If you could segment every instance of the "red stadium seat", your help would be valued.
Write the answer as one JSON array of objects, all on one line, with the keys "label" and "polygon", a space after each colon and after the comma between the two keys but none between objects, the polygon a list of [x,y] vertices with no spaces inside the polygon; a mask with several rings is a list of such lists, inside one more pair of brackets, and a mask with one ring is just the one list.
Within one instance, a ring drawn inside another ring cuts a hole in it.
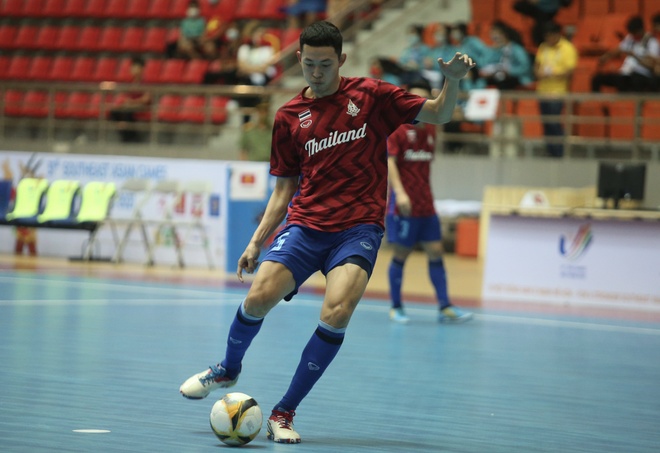
[{"label": "red stadium seat", "polygon": [[4,55],[0,55],[0,80],[4,80],[6,78],[10,60],[8,56]]},{"label": "red stadium seat", "polygon": [[74,18],[85,17],[86,13],[85,8],[87,0],[67,0],[63,8],[63,17],[69,17]]},{"label": "red stadium seat", "polygon": [[119,46],[122,52],[133,52],[137,53],[142,51],[143,48],[144,28],[135,26],[133,27],[128,27],[124,32],[121,39]]},{"label": "red stadium seat", "polygon": [[15,43],[18,30],[17,26],[7,24],[0,26],[0,49],[15,49]]},{"label": "red stadium seat", "polygon": [[74,61],[70,78],[71,81],[91,81],[93,72],[95,67],[96,60],[91,57],[80,56],[76,57]]},{"label": "red stadium seat", "polygon": [[48,80],[50,76],[51,68],[53,62],[51,57],[47,56],[38,56],[33,58],[28,71],[27,78],[29,80]]},{"label": "red stadium seat", "polygon": [[48,93],[44,91],[30,90],[25,95],[21,109],[21,116],[33,117],[38,118],[43,118],[48,116]]},{"label": "red stadium seat", "polygon": [[242,20],[259,19],[261,10],[261,0],[243,0],[238,3],[234,18],[237,20]]},{"label": "red stadium seat", "polygon": [[6,74],[6,78],[10,80],[23,80],[27,79],[27,75],[30,67],[31,62],[31,58],[23,55],[16,55],[11,58]]},{"label": "red stadium seat", "polygon": [[189,95],[184,98],[181,107],[180,116],[179,118],[181,121],[201,124],[205,122],[205,96],[199,95]]},{"label": "red stadium seat", "polygon": [[[157,3],[149,0],[130,0],[127,8],[125,13],[125,17],[133,19],[144,19],[148,17],[148,12],[150,8],[151,3]],[[160,3],[168,3],[162,0],[161,0]]]},{"label": "red stadium seat", "polygon": [[146,61],[143,74],[143,81],[146,83],[161,83],[161,74],[163,66],[163,60],[157,59],[151,59]]},{"label": "red stadium seat", "polygon": [[231,22],[236,18],[235,15],[238,8],[239,4],[243,0],[220,0],[217,5],[216,5],[207,12],[207,17],[220,17],[226,22]]},{"label": "red stadium seat", "polygon": [[4,0],[4,2],[0,2],[0,16],[5,17],[18,17],[22,16],[23,7],[24,1],[22,0]]},{"label": "red stadium seat", "polygon": [[4,92],[4,114],[13,117],[21,115],[21,111],[23,100],[25,96],[25,92],[18,90],[11,89]]},{"label": "red stadium seat", "polygon": [[230,98],[219,96],[213,96],[210,101],[211,117],[211,122],[214,124],[223,124],[227,122],[228,117],[227,108],[227,104],[230,100]]},{"label": "red stadium seat", "polygon": [[181,10],[179,5],[175,12],[173,6],[177,6],[173,4],[174,3],[181,3],[174,0],[163,0],[161,1],[156,1],[152,2],[147,12],[147,17],[154,19],[164,19],[181,18],[185,17],[185,10],[188,5],[187,1],[183,10]]},{"label": "red stadium seat", "polygon": [[128,0],[109,0],[106,6],[105,11],[105,17],[109,18],[124,19],[128,19],[131,17],[127,15]]},{"label": "red stadium seat", "polygon": [[130,71],[132,62],[130,58],[124,58],[118,63],[118,67],[116,75],[116,82],[127,83],[132,80],[132,76]]},{"label": "red stadium seat", "polygon": [[98,50],[103,51],[117,52],[121,51],[121,41],[124,30],[122,27],[116,26],[107,26],[109,27],[104,27],[101,31],[98,43]]},{"label": "red stadium seat", "polygon": [[85,52],[94,52],[99,50],[101,34],[102,29],[97,26],[89,25],[82,28],[79,33],[79,37],[80,38],[76,37],[73,44],[77,50]]},{"label": "red stadium seat", "polygon": [[167,84],[177,84],[182,83],[182,78],[184,69],[186,65],[186,61],[181,59],[168,59],[163,63],[162,68],[160,72],[159,82]]},{"label": "red stadium seat", "polygon": [[51,18],[57,18],[66,17],[65,4],[66,0],[46,0],[41,13],[42,17]]},{"label": "red stadium seat", "polygon": [[188,61],[184,68],[183,73],[181,77],[181,83],[190,84],[201,84],[208,68],[209,62],[206,60],[197,59]]},{"label": "red stadium seat", "polygon": [[[98,117],[98,111],[94,111],[92,104],[92,94],[89,92],[72,92],[68,98],[65,106],[61,112],[62,117],[66,118],[87,119],[92,119]],[[57,111],[56,112],[56,116],[58,116]]]},{"label": "red stadium seat", "polygon": [[58,36],[61,29],[58,27],[50,25],[47,25],[42,27],[38,30],[35,42],[35,47],[40,50],[53,50],[57,49],[56,45]]},{"label": "red stadium seat", "polygon": [[181,107],[182,100],[181,96],[175,95],[166,94],[159,99],[158,103],[157,118],[159,121],[170,122],[179,122],[179,115]]},{"label": "red stadium seat", "polygon": [[98,82],[107,81],[115,81],[118,67],[118,62],[116,58],[108,57],[103,57],[98,60],[94,70],[91,77],[92,81]]},{"label": "red stadium seat", "polygon": [[60,28],[57,38],[53,47],[58,50],[71,51],[77,50],[78,42],[80,35],[80,28],[77,26],[68,26],[68,25]]},{"label": "red stadium seat", "polygon": [[109,17],[106,11],[106,5],[108,1],[112,2],[113,0],[87,0],[83,13],[85,17],[100,19]]},{"label": "red stadium seat", "polygon": [[35,49],[36,43],[36,38],[38,27],[34,25],[22,25],[18,29],[14,45],[16,49],[25,49],[30,50]]},{"label": "red stadium seat", "polygon": [[286,16],[282,9],[287,4],[286,0],[264,0],[261,6],[261,11],[260,18],[266,20],[284,20]]},{"label": "red stadium seat", "polygon": [[160,53],[164,51],[166,44],[166,39],[167,29],[160,27],[151,27],[146,29],[143,40],[142,45],[142,51],[149,52]]},{"label": "red stadium seat", "polygon": [[299,40],[300,34],[302,30],[297,28],[287,28],[283,33],[281,45],[283,50],[292,45],[299,46]]},{"label": "red stadium seat", "polygon": [[54,58],[50,73],[49,79],[53,81],[69,81],[73,66],[73,58],[69,56],[58,56]]},{"label": "red stadium seat", "polygon": [[45,0],[24,0],[23,4],[24,3],[21,16],[26,17],[43,17],[43,13],[45,4]]}]

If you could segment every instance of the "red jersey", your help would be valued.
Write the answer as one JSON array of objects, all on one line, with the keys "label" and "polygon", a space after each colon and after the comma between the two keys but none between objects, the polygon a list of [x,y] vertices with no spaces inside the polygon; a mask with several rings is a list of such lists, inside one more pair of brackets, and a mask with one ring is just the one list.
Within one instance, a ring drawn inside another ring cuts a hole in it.
[{"label": "red jersey", "polygon": [[280,177],[300,177],[298,190],[289,207],[287,223],[301,225],[318,230],[333,232],[344,230],[359,224],[375,224],[384,228],[384,220],[387,190],[387,137],[402,124],[412,122],[418,114],[426,99],[409,93],[394,85],[370,78],[341,78],[338,92],[318,99],[304,98],[302,92],[280,108],[275,116],[271,154],[271,174]]},{"label": "red jersey", "polygon": [[[404,189],[409,196],[412,206],[411,217],[418,217],[435,215],[434,202],[430,181],[430,164],[434,157],[436,140],[436,129],[434,125],[424,124],[419,126],[403,125],[396,130],[388,139],[388,155],[396,158],[397,166]],[[396,206],[394,193],[391,189],[388,206],[388,214],[399,214]]]}]

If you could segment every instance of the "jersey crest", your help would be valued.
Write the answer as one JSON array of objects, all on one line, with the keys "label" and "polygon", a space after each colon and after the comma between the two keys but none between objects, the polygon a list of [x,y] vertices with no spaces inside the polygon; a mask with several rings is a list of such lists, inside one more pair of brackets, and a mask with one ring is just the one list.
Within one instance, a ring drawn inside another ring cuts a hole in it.
[{"label": "jersey crest", "polygon": [[349,98],[349,101],[346,113],[354,117],[360,112],[360,110]]}]

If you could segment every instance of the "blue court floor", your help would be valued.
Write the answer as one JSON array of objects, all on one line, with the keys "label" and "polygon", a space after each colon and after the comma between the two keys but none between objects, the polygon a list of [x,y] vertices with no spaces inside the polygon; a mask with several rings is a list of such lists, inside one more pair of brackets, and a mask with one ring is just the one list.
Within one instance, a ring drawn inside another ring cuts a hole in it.
[{"label": "blue court floor", "polygon": [[[269,443],[264,429],[245,451],[349,452],[626,452],[660,452],[660,324],[510,311],[478,310],[472,323],[448,326],[436,324],[434,306],[408,304],[412,322],[404,326],[389,323],[386,301],[364,299],[357,310],[339,356],[299,408],[295,422],[304,442],[296,446]],[[9,270],[0,275],[0,452],[202,452],[230,450],[216,439],[207,423],[210,410],[219,393],[200,401],[188,401],[178,394],[180,382],[222,358],[228,326],[246,289],[66,276],[50,273]],[[245,360],[240,381],[233,390],[250,394],[260,403],[266,415],[286,390],[303,348],[316,326],[321,299],[312,293],[300,295],[271,312]],[[76,430],[103,430],[95,434]]]}]

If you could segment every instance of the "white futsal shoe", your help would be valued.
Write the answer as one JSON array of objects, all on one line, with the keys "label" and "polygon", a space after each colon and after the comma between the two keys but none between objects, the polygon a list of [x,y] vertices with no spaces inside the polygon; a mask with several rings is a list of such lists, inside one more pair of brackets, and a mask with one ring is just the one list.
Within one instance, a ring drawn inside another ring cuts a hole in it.
[{"label": "white futsal shoe", "polygon": [[191,399],[202,399],[209,395],[212,391],[222,388],[228,388],[234,386],[238,379],[238,374],[233,379],[226,376],[227,370],[219,364],[209,367],[209,369],[192,376],[183,383],[180,388],[180,393],[185,397]]},{"label": "white futsal shoe", "polygon": [[293,429],[293,418],[295,415],[295,411],[285,411],[273,410],[272,413],[267,422],[267,437],[268,439],[278,443],[300,443],[301,441],[300,435]]}]

